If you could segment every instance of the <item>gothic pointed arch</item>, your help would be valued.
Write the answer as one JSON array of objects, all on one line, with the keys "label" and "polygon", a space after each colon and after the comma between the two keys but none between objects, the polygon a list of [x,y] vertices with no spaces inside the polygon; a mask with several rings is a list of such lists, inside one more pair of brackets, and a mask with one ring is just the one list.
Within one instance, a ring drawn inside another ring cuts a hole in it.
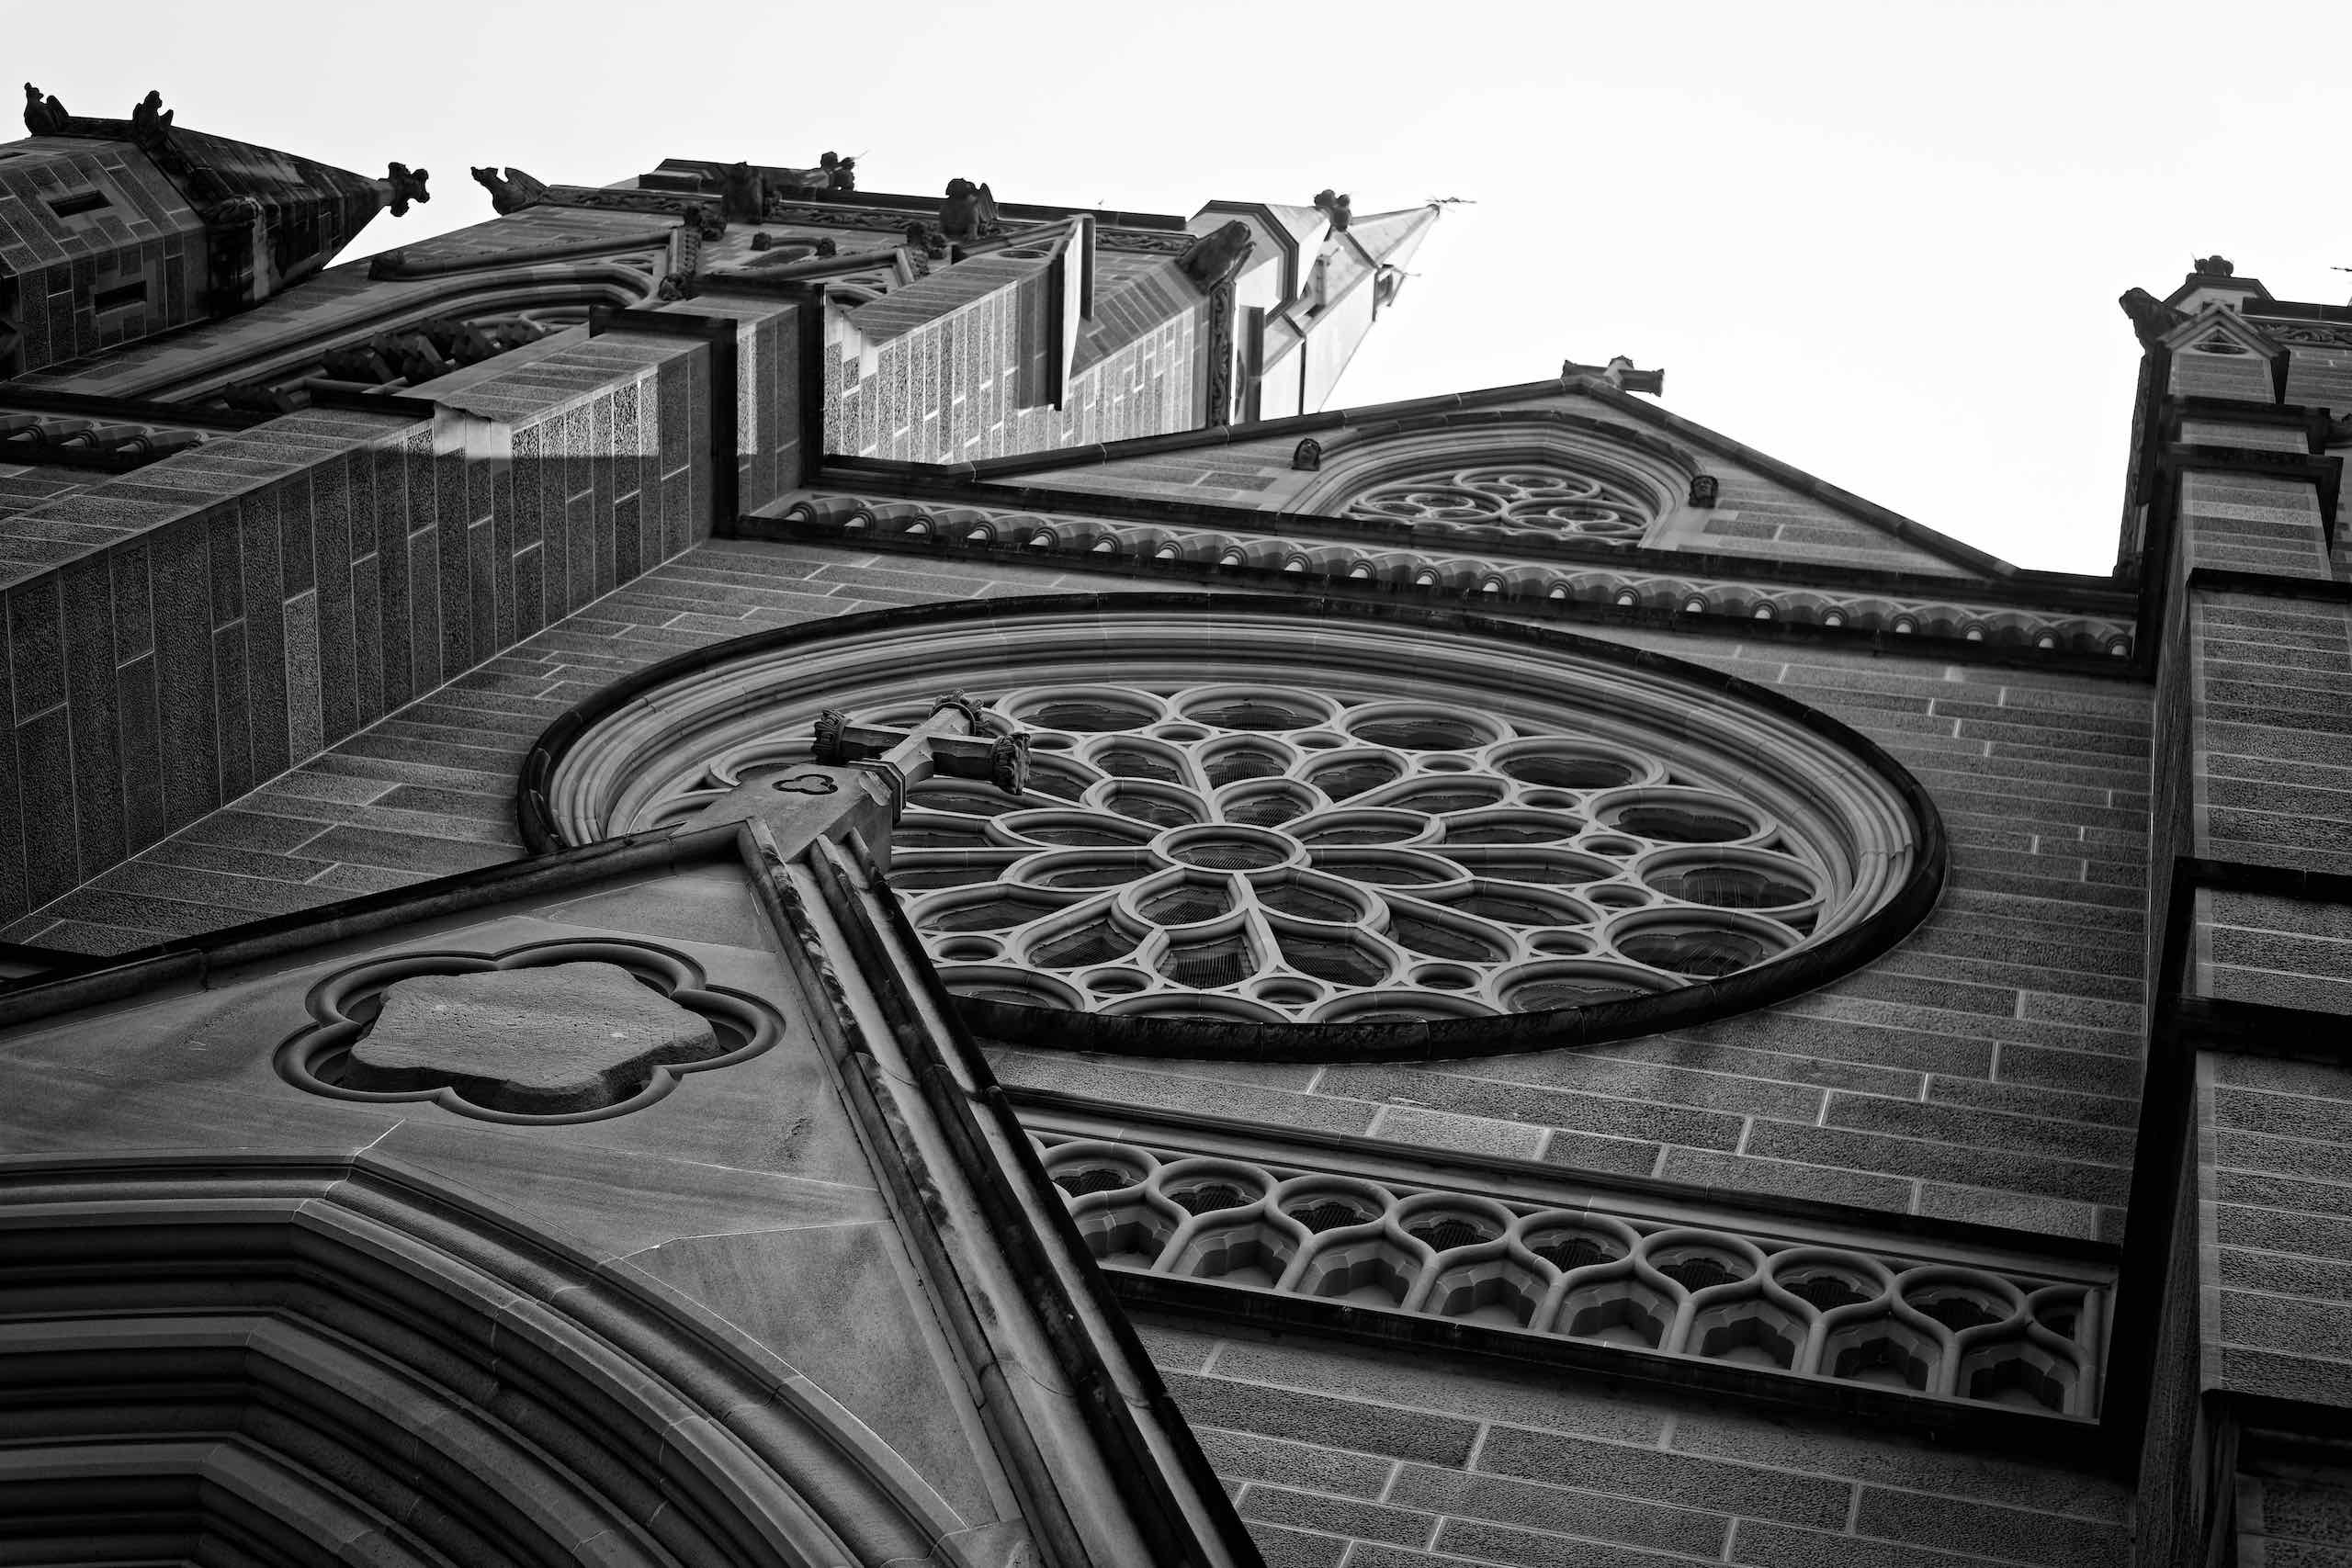
[{"label": "gothic pointed arch", "polygon": [[0,1558],[94,1563],[504,1565],[592,1561],[619,1566],[958,1562],[954,1512],[879,1438],[774,1356],[646,1277],[525,1231],[396,1163],[365,1155],[347,1162],[245,1158],[130,1160],[12,1172],[0,1269],[0,1379],[10,1390],[10,1443],[0,1450]]},{"label": "gothic pointed arch", "polygon": [[1340,433],[1324,442],[1317,476],[1292,506],[1300,513],[1411,525],[1417,530],[1503,539],[1532,535],[1637,545],[1680,503],[1701,468],[1697,459],[1669,442],[1644,431],[1557,410],[1512,410],[1476,414],[1447,412],[1406,417]]}]

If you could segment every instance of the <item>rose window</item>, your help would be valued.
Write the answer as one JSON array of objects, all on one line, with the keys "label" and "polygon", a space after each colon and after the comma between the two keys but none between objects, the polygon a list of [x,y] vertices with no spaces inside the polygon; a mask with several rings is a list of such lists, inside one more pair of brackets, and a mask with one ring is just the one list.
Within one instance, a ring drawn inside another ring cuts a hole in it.
[{"label": "rose window", "polygon": [[1453,530],[1493,529],[1507,533],[1540,533],[1637,543],[1650,524],[1649,509],[1632,491],[1592,477],[1560,468],[1482,467],[1430,473],[1377,486],[1357,496],[1348,506],[1349,516],[1398,520]]},{"label": "rose window", "polygon": [[[557,729],[522,780],[522,822],[537,841],[575,843],[763,811],[811,765],[883,767],[903,808],[877,852],[912,931],[977,1032],[1039,1047],[1261,1060],[1396,1059],[1547,1049],[1697,1023],[1821,987],[1898,942],[1933,905],[1944,873],[1941,828],[1923,789],[1869,739],[1782,695],[1682,661],[1562,632],[1420,610],[1259,596],[1114,594],[925,606],[786,628],[632,679]],[[992,737],[1026,736],[1027,776],[997,765]],[[827,764],[819,731],[867,737]]]},{"label": "rose window", "polygon": [[[1748,969],[1806,943],[1819,923],[1830,878],[1823,860],[1757,802],[1628,742],[1519,725],[1475,708],[1393,701],[1346,701],[1301,687],[1218,684],[1185,687],[1051,686],[1014,690],[986,707],[990,725],[1031,735],[1032,777],[1020,797],[975,782],[937,780],[916,785],[893,841],[893,883],[912,897],[911,918],[955,991],[981,1000],[1091,1010],[1282,1021],[1414,1020],[1542,1011],[1659,993]],[[888,710],[863,716],[875,724],[910,722],[922,715]]]}]

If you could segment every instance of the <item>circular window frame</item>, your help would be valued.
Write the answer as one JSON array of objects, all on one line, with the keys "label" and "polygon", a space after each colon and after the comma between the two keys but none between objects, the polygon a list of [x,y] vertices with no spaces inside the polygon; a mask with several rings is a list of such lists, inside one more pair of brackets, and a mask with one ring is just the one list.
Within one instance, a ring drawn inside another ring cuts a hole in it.
[{"label": "circular window frame", "polygon": [[[1553,627],[1414,605],[1291,596],[1173,592],[1063,594],[905,606],[762,631],[677,655],[618,681],[552,722],[526,758],[518,784],[517,827],[535,854],[567,848],[563,767],[608,720],[620,718],[650,747],[665,729],[650,699],[669,687],[726,694],[710,711],[738,718],[759,700],[729,667],[834,645],[842,673],[873,667],[856,654],[898,654],[890,677],[902,685],[1032,684],[1037,678],[1011,660],[1033,656],[1042,639],[1023,626],[1063,627],[1056,651],[1066,658],[1090,623],[1103,652],[1118,646],[1118,623],[1192,627],[1232,618],[1371,629],[1493,643],[1498,690],[1516,665],[1512,650],[1599,662],[1770,716],[1871,774],[1909,819],[1908,865],[1871,911],[1834,932],[1748,969],[1666,991],[1538,1012],[1361,1023],[1270,1021],[1059,1010],[953,996],[954,1008],[975,1034],[1010,1045],[1148,1057],[1301,1062],[1419,1060],[1508,1055],[1588,1045],[1700,1025],[1787,1000],[1850,973],[1903,941],[1936,905],[1948,872],[1948,837],[1928,789],[1882,747],[1838,719],[1782,694],[1704,665]],[[593,757],[582,777],[617,800],[631,758]],[[823,703],[890,701],[898,694],[853,694],[818,686]],[[975,675],[973,654],[1012,656],[1001,668]],[[906,945],[922,949],[901,908],[894,904]],[[910,639],[933,636],[937,646],[914,650]],[[694,734],[666,741],[675,751]]]}]

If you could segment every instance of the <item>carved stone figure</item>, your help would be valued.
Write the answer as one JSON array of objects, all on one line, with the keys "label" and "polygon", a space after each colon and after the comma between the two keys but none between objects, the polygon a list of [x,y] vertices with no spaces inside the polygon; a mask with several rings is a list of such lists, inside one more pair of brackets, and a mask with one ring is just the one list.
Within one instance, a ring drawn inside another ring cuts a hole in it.
[{"label": "carved stone figure", "polygon": [[985,182],[976,185],[961,177],[949,180],[939,215],[938,228],[948,241],[971,240],[998,232],[1001,229],[999,212],[989,186]]},{"label": "carved stone figure", "polygon": [[1228,221],[1212,233],[1195,239],[1180,259],[1180,265],[1187,276],[1205,292],[1235,277],[1245,265],[1255,245],[1248,224],[1237,220]]},{"label": "carved stone figure", "polygon": [[502,173],[494,167],[475,167],[470,170],[471,176],[491,194],[494,211],[503,216],[522,210],[545,199],[548,186],[522,171],[509,166]]},{"label": "carved stone figure", "polygon": [[1716,506],[1720,491],[1720,480],[1714,476],[1702,474],[1694,477],[1690,484],[1689,503],[1695,508],[1711,509]]},{"label": "carved stone figure", "polygon": [[131,110],[130,119],[131,140],[142,150],[152,152],[161,150],[167,141],[173,119],[173,112],[163,107],[159,91],[151,90]]},{"label": "carved stone figure", "polygon": [[1030,753],[1030,738],[1024,731],[996,738],[990,751],[990,780],[996,788],[1007,794],[1017,795],[1024,790],[1027,783]]},{"label": "carved stone figure", "polygon": [[395,218],[404,216],[412,201],[421,203],[431,200],[427,186],[429,171],[422,168],[412,170],[401,163],[389,163],[387,178],[379,187],[384,204]]},{"label": "carved stone figure", "polygon": [[2217,255],[2196,259],[2192,263],[2193,273],[2199,276],[2227,277],[2233,276],[2234,270],[2233,264],[2226,258]]},{"label": "carved stone figure", "polygon": [[705,241],[717,240],[724,235],[727,220],[697,201],[688,205],[683,216],[684,224]]},{"label": "carved stone figure", "polygon": [[843,739],[848,723],[847,714],[840,709],[827,708],[820,711],[813,725],[812,753],[816,761],[822,765],[838,766],[844,763]]},{"label": "carved stone figure", "polygon": [[851,191],[855,189],[854,165],[856,161],[854,157],[842,157],[832,151],[828,151],[820,155],[820,167],[826,175],[825,184],[827,188],[842,191]]},{"label": "carved stone figure", "polygon": [[938,230],[918,220],[910,220],[905,227],[906,244],[919,254],[933,259],[943,259],[947,254],[946,242]]},{"label": "carved stone figure", "polygon": [[724,169],[721,199],[721,214],[729,221],[757,222],[763,215],[766,200],[765,178],[746,162],[737,162]]},{"label": "carved stone figure", "polygon": [[29,132],[35,136],[62,132],[70,117],[60,100],[53,95],[44,96],[37,86],[28,82],[24,85],[27,101],[24,112],[24,119]]},{"label": "carved stone figure", "polygon": [[1301,438],[1295,448],[1292,466],[1295,470],[1319,471],[1323,451],[1320,442],[1312,437]]},{"label": "carved stone figure", "polygon": [[1313,205],[1325,214],[1334,233],[1343,233],[1348,231],[1351,222],[1351,197],[1327,187],[1314,197]]},{"label": "carved stone figure", "polygon": [[2188,320],[2188,312],[2160,301],[2143,288],[2134,288],[2119,298],[2119,304],[2131,320],[2136,335],[2143,345],[2150,344]]}]

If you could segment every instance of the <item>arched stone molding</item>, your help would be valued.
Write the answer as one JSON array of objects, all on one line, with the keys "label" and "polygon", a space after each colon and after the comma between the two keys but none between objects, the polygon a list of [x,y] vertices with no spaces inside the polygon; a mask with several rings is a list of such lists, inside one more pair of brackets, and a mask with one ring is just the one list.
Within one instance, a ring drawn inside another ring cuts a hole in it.
[{"label": "arched stone molding", "polygon": [[[1506,537],[1521,534],[1586,537],[1575,525],[1532,514],[1522,522],[1503,522],[1500,508],[1516,493],[1529,497],[1519,505],[1546,511],[1541,480],[1572,480],[1569,490],[1592,490],[1598,509],[1567,507],[1641,522],[1638,532],[1611,525],[1589,536],[1637,545],[1682,503],[1701,465],[1684,450],[1645,432],[1559,411],[1511,411],[1468,420],[1443,414],[1339,431],[1325,440],[1318,472],[1288,503],[1293,512],[1336,518],[1392,516],[1469,536]],[[1475,521],[1484,506],[1458,520],[1383,508],[1381,498],[1422,485],[1440,489],[1461,484],[1465,476],[1498,504],[1495,523]],[[1479,486],[1475,481],[1515,479],[1521,483]]]},{"label": "arched stone molding", "polygon": [[273,333],[262,346],[225,333],[222,351],[153,384],[125,385],[124,395],[185,401],[213,396],[231,384],[275,379],[300,372],[335,348],[361,343],[379,333],[404,330],[433,317],[481,318],[559,307],[585,307],[600,304],[630,309],[653,299],[659,277],[616,258],[578,264],[485,269],[379,290],[392,297],[370,313],[334,318],[328,327],[309,333]]},{"label": "arched stone molding", "polygon": [[[1478,806],[1430,806],[1398,845],[1540,843],[1536,901],[1560,917],[1530,920],[1498,903],[1500,919],[1523,929],[1456,980],[1385,946],[1396,899],[1347,896],[1385,961],[1378,978],[1343,978],[1274,999],[1247,988],[1296,965],[1262,957],[1229,998],[1200,1003],[1144,980],[1094,998],[1090,978],[1021,980],[1037,965],[1006,951],[962,962],[948,930],[933,929],[929,945],[982,1032],[1037,1044],[1157,1055],[1318,1059],[1486,1055],[1622,1037],[1738,1011],[1815,987],[1896,942],[1932,906],[1943,874],[1943,830],[1925,791],[1875,745],[1823,715],[1721,673],[1554,630],[1389,605],[1250,596],[1114,594],[920,607],[755,636],[689,656],[623,682],[556,725],[526,763],[521,814],[534,845],[587,842],[685,819],[749,780],[806,761],[811,722],[824,706],[878,717],[958,686],[984,699],[1080,687],[1147,714],[1131,726],[1149,748],[1217,747],[1221,723],[1165,708],[1212,688],[1306,693],[1329,713],[1324,747],[1412,752],[1387,782],[1430,783],[1461,773],[1505,816],[1532,813],[1532,837],[1476,836],[1444,814]],[[968,785],[917,786],[900,847],[914,888],[956,887],[971,877],[922,880],[934,858],[913,819],[932,810],[980,812],[949,835],[986,877],[1061,843],[1106,844],[1099,830],[1041,839],[981,820],[1010,807],[1048,823],[1080,811],[1136,818],[1125,838],[1171,867],[1189,863],[1166,835],[1252,818],[1227,809],[1227,781],[1211,776],[1215,808],[1188,807],[1164,786],[1172,812],[1125,812],[1092,759],[1099,725],[1088,720],[1055,744],[1090,759],[1068,800],[1038,784],[1035,799],[941,805]],[[1734,913],[1745,893],[1706,908],[1602,863],[1612,852],[1627,867],[1684,857],[1674,846],[1719,841],[1787,861],[1804,908],[1787,917]],[[1363,726],[1386,706],[1471,716],[1479,734],[1459,741],[1386,740]],[[1512,761],[1522,750],[1563,746],[1612,758],[1611,776],[1538,778]],[[1667,808],[1714,800],[1733,827],[1663,825],[1662,839],[1621,812],[1647,790]],[[1291,784],[1266,773],[1317,821],[1354,809],[1309,778]],[[1685,929],[1740,949],[1724,964],[1660,948]],[[1287,841],[1221,870],[1279,872],[1315,854]],[[1478,899],[1501,871],[1471,869],[1446,895]],[[990,725],[1067,728],[1025,708],[993,715]],[[1641,953],[1618,942],[1618,927],[1642,931]],[[1476,924],[1440,909],[1437,924]]]},{"label": "arched stone molding", "polygon": [[0,1378],[10,1389],[10,1444],[0,1450],[0,1556],[74,1542],[70,1561],[410,1564],[472,1568],[585,1561],[647,1568],[710,1564],[964,1563],[961,1520],[870,1430],[768,1352],[651,1280],[524,1233],[390,1162],[365,1156],[351,1163],[223,1158],[19,1168],[7,1181],[0,1272]]}]

